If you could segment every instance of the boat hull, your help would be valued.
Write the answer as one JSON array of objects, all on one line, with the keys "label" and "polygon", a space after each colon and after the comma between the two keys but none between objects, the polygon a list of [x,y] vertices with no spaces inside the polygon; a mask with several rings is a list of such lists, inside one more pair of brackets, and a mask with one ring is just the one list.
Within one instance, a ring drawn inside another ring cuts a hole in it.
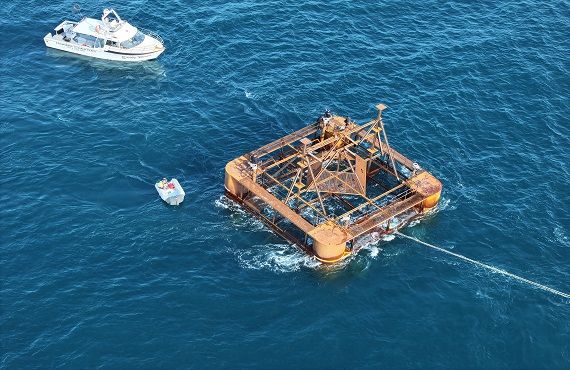
[{"label": "boat hull", "polygon": [[47,34],[44,38],[44,42],[47,47],[76,54],[100,59],[127,62],[138,62],[156,59],[165,50],[162,49],[155,51],[143,53],[124,53],[107,50],[105,47],[101,48],[92,47],[79,45],[72,42],[68,42],[61,40],[55,39],[51,34]]},{"label": "boat hull", "polygon": [[155,183],[155,188],[163,201],[170,205],[178,205],[184,201],[185,193],[177,179],[171,179],[170,184],[171,182],[174,186],[173,190],[159,187],[160,182]]}]

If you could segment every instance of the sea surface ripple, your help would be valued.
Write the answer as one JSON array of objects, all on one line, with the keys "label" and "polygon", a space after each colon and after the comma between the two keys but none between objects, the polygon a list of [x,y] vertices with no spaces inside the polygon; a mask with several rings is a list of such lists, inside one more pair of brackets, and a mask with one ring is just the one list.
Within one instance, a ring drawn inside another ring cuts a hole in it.
[{"label": "sea surface ripple", "polygon": [[[222,195],[225,162],[311,122],[326,108],[361,122],[374,116],[376,102],[388,104],[385,119],[391,144],[443,180],[444,190],[440,211],[404,232],[566,292],[570,291],[570,121],[570,4],[566,1],[287,1],[114,1],[56,2],[11,0],[1,6],[0,71],[0,368],[215,368],[570,369],[570,302],[401,239],[373,241],[355,258],[340,266],[326,269],[293,248]],[[156,31],[166,40],[166,51],[157,61],[126,65],[94,60],[46,49],[41,38],[63,19],[99,16],[102,8],[111,5],[133,24]],[[160,201],[152,184],[164,176],[179,178],[188,195],[181,207],[168,207]]]}]

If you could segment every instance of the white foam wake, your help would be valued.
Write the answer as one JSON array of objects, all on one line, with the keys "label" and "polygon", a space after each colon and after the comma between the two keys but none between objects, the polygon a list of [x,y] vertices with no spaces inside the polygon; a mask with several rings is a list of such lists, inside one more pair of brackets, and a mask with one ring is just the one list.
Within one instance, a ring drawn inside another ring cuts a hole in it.
[{"label": "white foam wake", "polygon": [[231,211],[231,220],[235,226],[253,229],[254,231],[265,230],[269,230],[263,223],[253,215],[247,211],[237,203],[226,196],[222,194],[219,198],[214,201],[215,206],[219,208],[225,209]]},{"label": "white foam wake", "polygon": [[255,245],[248,248],[235,251],[234,252],[241,266],[247,269],[256,270],[267,270],[279,273],[286,273],[300,270],[302,268],[309,268],[314,269],[320,267],[321,263],[314,258],[297,249],[295,246],[288,244],[265,244],[263,245]]}]

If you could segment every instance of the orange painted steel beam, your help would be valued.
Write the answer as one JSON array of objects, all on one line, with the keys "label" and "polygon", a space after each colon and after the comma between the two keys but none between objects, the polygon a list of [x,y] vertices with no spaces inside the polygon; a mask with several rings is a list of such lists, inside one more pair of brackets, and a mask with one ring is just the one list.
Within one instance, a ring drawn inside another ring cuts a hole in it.
[{"label": "orange painted steel beam", "polygon": [[[260,218],[277,233],[294,243],[299,244],[299,232],[306,237],[300,247],[324,262],[333,263],[345,257],[349,252],[350,242],[388,222],[393,218],[412,210],[412,215],[420,215],[438,204],[442,187],[441,182],[390,146],[383,125],[381,115],[386,106],[379,104],[377,118],[361,125],[339,116],[323,115],[317,122],[283,137],[234,160],[227,164],[225,184],[227,192]],[[278,224],[263,213],[263,207],[269,207],[289,222]],[[406,168],[411,172],[399,171],[397,164]],[[294,207],[289,206],[293,199]]]}]

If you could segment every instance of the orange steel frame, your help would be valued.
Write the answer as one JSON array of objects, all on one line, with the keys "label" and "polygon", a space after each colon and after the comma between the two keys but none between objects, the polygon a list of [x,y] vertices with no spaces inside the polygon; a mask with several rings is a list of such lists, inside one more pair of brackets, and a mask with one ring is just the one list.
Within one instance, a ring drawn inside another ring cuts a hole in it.
[{"label": "orange steel frame", "polygon": [[326,114],[314,123],[251,152],[233,160],[226,165],[225,185],[227,194],[244,206],[278,234],[324,262],[335,262],[354,252],[352,245],[356,239],[372,231],[389,232],[391,220],[398,216],[407,221],[428,211],[437,205],[441,193],[442,185],[435,177],[398,152],[391,148],[382,119],[382,113],[386,106],[379,103],[377,117],[361,126],[347,118]]}]

